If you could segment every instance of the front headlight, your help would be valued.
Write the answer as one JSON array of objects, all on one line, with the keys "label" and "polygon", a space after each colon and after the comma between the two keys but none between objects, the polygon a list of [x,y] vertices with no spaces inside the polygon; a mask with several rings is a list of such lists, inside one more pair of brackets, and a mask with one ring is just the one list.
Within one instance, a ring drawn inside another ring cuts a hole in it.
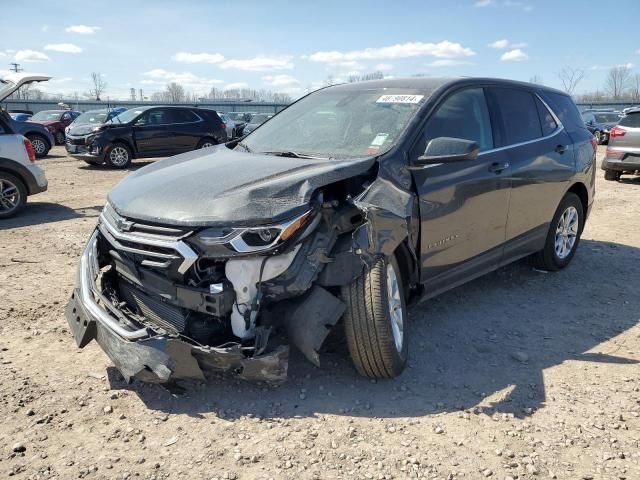
[{"label": "front headlight", "polygon": [[203,230],[195,236],[194,242],[204,247],[224,246],[239,253],[248,253],[271,250],[275,248],[282,243],[290,239],[304,227],[312,217],[312,209],[299,216],[286,222],[279,224],[261,227],[240,228],[228,229],[211,228]]},{"label": "front headlight", "polygon": [[97,126],[92,128],[92,132],[96,132],[100,130],[101,130],[102,127],[101,126]]}]

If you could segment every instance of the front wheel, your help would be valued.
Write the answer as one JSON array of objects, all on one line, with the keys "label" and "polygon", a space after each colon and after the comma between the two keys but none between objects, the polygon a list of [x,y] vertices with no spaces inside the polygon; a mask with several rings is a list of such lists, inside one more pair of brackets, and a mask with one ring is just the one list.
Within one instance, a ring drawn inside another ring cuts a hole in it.
[{"label": "front wheel", "polygon": [[573,257],[577,248],[584,225],[584,213],[581,199],[575,194],[569,191],[563,198],[550,224],[544,248],[532,257],[534,266],[547,271],[557,271],[567,266]]},{"label": "front wheel", "polygon": [[0,172],[0,219],[8,218],[18,213],[22,208],[26,202],[27,192],[25,185],[21,180],[13,175],[4,172]]},{"label": "front wheel", "polygon": [[49,143],[43,136],[36,134],[31,134],[27,136],[33,147],[36,158],[42,158],[47,155],[50,149]]},{"label": "front wheel", "polygon": [[610,181],[617,181],[620,179],[621,175],[622,172],[614,170],[605,170],[604,177],[605,180]]},{"label": "front wheel", "polygon": [[372,378],[391,378],[400,374],[405,367],[408,354],[408,340],[406,304],[403,283],[400,269],[394,255],[392,257],[378,260],[375,265],[352,283],[343,288],[342,296],[347,306],[344,316],[345,331],[350,355],[356,369],[361,375]]},{"label": "front wheel", "polygon": [[126,168],[130,165],[132,157],[131,151],[128,146],[122,143],[116,143],[108,148],[106,152],[106,162],[109,166],[120,169]]},{"label": "front wheel", "polygon": [[217,144],[213,139],[209,138],[205,138],[201,140],[200,141],[197,146],[197,149],[209,148],[214,146]]}]

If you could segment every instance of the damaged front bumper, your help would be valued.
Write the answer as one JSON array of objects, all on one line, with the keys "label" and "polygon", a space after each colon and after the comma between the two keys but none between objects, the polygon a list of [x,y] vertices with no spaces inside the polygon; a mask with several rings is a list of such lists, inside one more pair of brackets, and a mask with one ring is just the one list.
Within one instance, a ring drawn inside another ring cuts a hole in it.
[{"label": "damaged front bumper", "polygon": [[98,290],[95,283],[98,273],[97,246],[99,231],[95,230],[81,257],[78,275],[78,283],[66,308],[66,318],[78,346],[82,348],[95,339],[128,382],[134,377],[144,381],[162,383],[178,379],[204,379],[203,369],[236,374],[246,380],[262,380],[275,383],[286,380],[288,363],[289,347],[285,345],[278,346],[268,353],[247,357],[238,343],[228,347],[213,347],[194,345],[175,336],[158,334],[147,327],[133,328],[116,318],[117,310]]}]

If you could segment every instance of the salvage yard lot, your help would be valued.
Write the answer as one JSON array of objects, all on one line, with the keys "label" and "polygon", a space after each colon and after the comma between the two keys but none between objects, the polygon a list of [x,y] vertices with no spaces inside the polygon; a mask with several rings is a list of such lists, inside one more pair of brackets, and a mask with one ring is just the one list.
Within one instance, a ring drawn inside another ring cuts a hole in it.
[{"label": "salvage yard lot", "polygon": [[[289,363],[289,382],[276,388],[215,375],[205,383],[184,383],[179,391],[137,382],[127,386],[95,342],[80,352],[69,333],[62,312],[74,284],[78,257],[111,188],[126,172],[91,167],[67,157],[62,147],[55,147],[48,158],[41,161],[49,180],[49,192],[33,197],[21,215],[0,224],[0,459],[0,477],[13,474],[18,478],[275,478],[493,478],[640,479],[640,313],[640,178],[625,177],[621,183],[605,182],[599,169],[595,204],[572,265],[560,273],[540,273],[521,261],[410,309],[412,336],[409,368],[396,380],[373,382],[358,376],[349,361],[346,345],[338,338],[331,341],[321,356],[322,368],[315,368],[294,352]],[[598,165],[605,151],[599,146]]]}]

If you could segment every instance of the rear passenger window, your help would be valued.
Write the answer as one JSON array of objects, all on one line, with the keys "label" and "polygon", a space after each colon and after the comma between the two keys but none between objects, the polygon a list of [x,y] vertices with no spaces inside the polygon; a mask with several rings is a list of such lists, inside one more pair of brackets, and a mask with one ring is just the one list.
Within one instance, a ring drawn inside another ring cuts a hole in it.
[{"label": "rear passenger window", "polygon": [[640,113],[635,113],[631,114],[628,114],[623,117],[622,118],[619,122],[618,125],[627,127],[636,128],[640,128]]},{"label": "rear passenger window", "polygon": [[194,113],[189,110],[176,109],[171,111],[171,123],[184,123],[195,122],[199,120],[199,119]]},{"label": "rear passenger window", "polygon": [[552,133],[556,130],[558,126],[557,123],[547,108],[538,97],[535,97],[535,100],[542,128],[542,132],[544,136],[550,135]]},{"label": "rear passenger window", "polygon": [[559,119],[565,129],[570,133],[585,129],[586,128],[583,120],[577,107],[573,101],[568,95],[546,91],[542,91],[541,95],[550,106]]},{"label": "rear passenger window", "polygon": [[446,99],[426,124],[423,136],[414,150],[418,155],[422,155],[429,141],[435,138],[444,137],[460,138],[477,142],[482,152],[493,148],[493,138],[490,117],[483,88],[472,88],[455,93]]},{"label": "rear passenger window", "polygon": [[512,145],[536,139],[542,137],[542,129],[534,96],[527,91],[508,88],[492,88],[494,94],[502,116],[505,133],[505,145]]}]

